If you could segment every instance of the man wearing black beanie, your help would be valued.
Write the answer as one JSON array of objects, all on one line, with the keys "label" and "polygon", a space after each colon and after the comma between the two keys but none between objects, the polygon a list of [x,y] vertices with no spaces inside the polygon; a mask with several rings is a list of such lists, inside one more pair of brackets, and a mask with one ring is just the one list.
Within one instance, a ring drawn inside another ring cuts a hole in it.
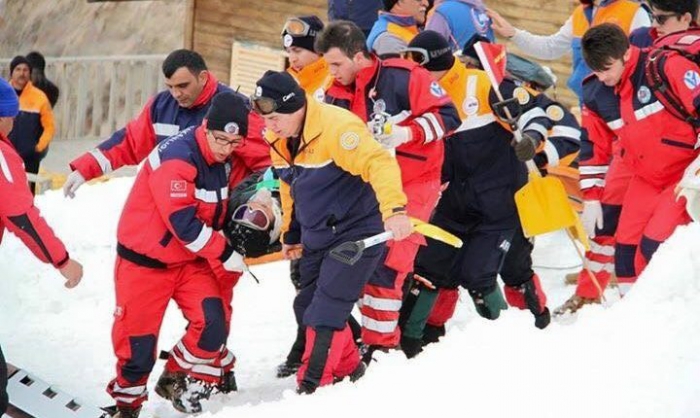
[{"label": "man wearing black beanie", "polygon": [[253,109],[264,118],[274,166],[280,178],[280,192],[284,217],[282,228],[283,253],[286,259],[300,259],[301,287],[294,304],[297,321],[307,327],[305,353],[297,377],[298,393],[311,393],[321,386],[349,377],[352,382],[364,374],[365,367],[347,324],[348,318],[370,276],[380,262],[385,250],[383,244],[364,249],[360,260],[351,266],[329,257],[329,251],[342,242],[359,240],[390,230],[394,240],[402,240],[411,234],[411,223],[405,212],[406,197],[402,191],[400,170],[396,162],[372,137],[362,120],[348,111],[335,106],[304,99],[302,90],[288,73],[267,71],[257,83],[255,93],[251,98]]},{"label": "man wearing black beanie", "polygon": [[[537,276],[532,269],[531,253],[533,246],[523,235],[514,201],[514,193],[527,182],[527,170],[522,162],[532,158],[536,147],[544,138],[552,124],[538,104],[538,100],[508,80],[502,82],[500,88],[505,98],[518,98],[519,104],[508,105],[512,113],[519,110],[512,106],[521,107],[521,127],[524,139],[519,143],[513,143],[513,134],[498,119],[492,107],[495,97],[487,74],[481,70],[467,68],[453,56],[448,41],[435,31],[425,31],[414,38],[405,51],[411,58],[430,71],[432,76],[453,100],[463,122],[456,134],[446,139],[442,181],[447,184],[430,222],[455,233],[466,243],[460,250],[430,239],[418,252],[414,272],[432,283],[437,289],[428,288],[416,281],[402,312],[403,317],[401,346],[407,356],[412,357],[420,352],[426,323],[443,330],[457,300],[459,285],[468,290],[479,314],[488,319],[496,319],[507,305],[496,279],[499,273],[505,283],[506,298],[511,305],[521,309],[529,309],[535,317],[535,325],[540,329],[548,325],[550,318],[545,296]],[[433,310],[437,299],[441,305]]]},{"label": "man wearing black beanie", "polygon": [[117,309],[128,314],[116,315],[112,334],[118,374],[109,384],[107,390],[115,398],[120,418],[136,418],[147,395],[146,383],[155,363],[153,357],[164,312],[171,298],[178,304],[189,324],[182,339],[173,348],[155,390],[181,412],[191,413],[202,412],[200,400],[208,398],[213,388],[221,392],[236,390],[233,372],[234,356],[225,348],[229,329],[233,287],[246,267],[241,256],[220,232],[226,219],[229,190],[253,170],[233,151],[241,146],[249,129],[249,108],[246,99],[231,91],[224,91],[214,96],[202,124],[188,128],[164,140],[150,153],[136,179],[125,204],[118,226],[115,282]]},{"label": "man wearing black beanie", "polygon": [[333,79],[329,72],[327,63],[314,49],[314,43],[317,35],[322,31],[324,24],[317,16],[290,17],[285,23],[282,33],[282,42],[289,59],[289,66],[287,70],[307,93],[322,102],[327,89],[331,84]]},{"label": "man wearing black beanie", "polygon": [[[15,121],[15,125],[8,137],[22,158],[27,172],[35,174],[39,172],[40,163],[47,154],[49,145],[53,138],[55,131],[54,117],[50,103],[46,95],[30,81],[32,70],[28,60],[22,56],[15,56],[11,62],[10,67],[10,83],[19,97],[20,111]],[[34,195],[36,184],[32,182],[30,188]]]}]

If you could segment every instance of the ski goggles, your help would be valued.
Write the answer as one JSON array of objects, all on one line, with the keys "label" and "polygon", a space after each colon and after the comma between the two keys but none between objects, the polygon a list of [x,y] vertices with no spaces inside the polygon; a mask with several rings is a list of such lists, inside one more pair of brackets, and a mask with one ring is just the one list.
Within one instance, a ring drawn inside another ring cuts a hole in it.
[{"label": "ski goggles", "polygon": [[236,222],[256,230],[267,231],[272,223],[267,213],[261,209],[253,208],[248,204],[243,204],[234,211],[231,219]]},{"label": "ski goggles", "polygon": [[422,48],[410,47],[405,47],[402,52],[403,58],[410,60],[416,63],[420,66],[423,66],[430,62],[430,54],[426,49]]},{"label": "ski goggles", "polygon": [[310,25],[306,22],[300,19],[296,18],[289,18],[285,23],[281,35],[289,34],[296,37],[309,36],[313,37],[317,35],[317,31],[312,29]]},{"label": "ski goggles", "polygon": [[253,110],[257,113],[261,115],[268,115],[276,111],[281,105],[275,100],[271,98],[259,96],[257,94],[253,94],[250,98]]}]

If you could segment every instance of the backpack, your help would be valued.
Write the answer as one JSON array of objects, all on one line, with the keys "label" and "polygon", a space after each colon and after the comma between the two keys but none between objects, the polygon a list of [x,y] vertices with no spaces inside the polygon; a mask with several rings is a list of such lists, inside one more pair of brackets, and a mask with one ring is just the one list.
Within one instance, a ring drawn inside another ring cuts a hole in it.
[{"label": "backpack", "polygon": [[669,57],[676,55],[680,55],[700,66],[700,27],[691,27],[686,31],[669,34],[656,40],[648,50],[648,55],[645,67],[645,75],[651,89],[657,98],[673,116],[690,124],[697,129],[700,129],[700,116],[695,112],[690,112],[686,109],[681,100],[671,89],[665,70],[665,64]]}]

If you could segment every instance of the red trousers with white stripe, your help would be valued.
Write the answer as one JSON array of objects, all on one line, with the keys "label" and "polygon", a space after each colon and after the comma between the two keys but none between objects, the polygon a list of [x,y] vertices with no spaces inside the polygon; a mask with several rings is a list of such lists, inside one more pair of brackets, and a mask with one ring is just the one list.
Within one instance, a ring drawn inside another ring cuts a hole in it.
[{"label": "red trousers with white stripe", "polygon": [[[603,209],[603,229],[596,229],[596,235],[590,242],[590,250],[585,253],[586,264],[597,281],[603,292],[609,283],[615,268],[615,234],[618,228],[621,207],[631,179],[633,175],[631,170],[619,155],[615,153],[608,172],[605,177],[605,185],[601,202]],[[588,272],[584,268],[579,275],[577,284],[576,295],[584,298],[593,299],[601,296]]]},{"label": "red trousers with white stripe", "polygon": [[618,230],[616,236],[618,246],[616,250],[616,270],[621,293],[624,294],[642,272],[660,244],[670,237],[675,230],[677,226],[689,223],[691,219],[686,211],[684,199],[677,199],[674,191],[677,181],[672,182],[664,187],[655,186],[639,177],[634,177],[630,182],[629,188],[624,201]]},{"label": "red trousers with white stripe", "polygon": [[[160,269],[140,266],[118,256],[115,269],[116,307],[112,335],[114,352],[118,360],[116,368],[117,377],[109,383],[107,390],[119,405],[138,407],[147,399],[146,383],[157,358],[157,341],[164,314],[170,299],[174,300],[189,323],[185,334],[172,350],[165,370],[183,372],[194,378],[213,383],[219,383],[224,373],[232,369],[235,358],[225,347],[231,315],[230,305],[233,287],[239,275],[230,274],[218,280],[212,268],[203,260],[176,267]],[[227,300],[222,299],[222,294],[226,295]]]},{"label": "red trousers with white stripe", "polygon": [[[407,239],[389,243],[389,250],[384,263],[377,268],[364,289],[364,294],[359,301],[362,318],[362,339],[365,344],[392,347],[399,345],[400,333],[398,326],[399,313],[403,297],[403,287],[407,274],[413,270],[413,264],[420,245],[425,245],[425,238],[415,232]],[[408,198],[407,211],[410,216],[427,222],[438,201],[440,192],[440,180],[435,180],[404,185],[404,191]]]}]

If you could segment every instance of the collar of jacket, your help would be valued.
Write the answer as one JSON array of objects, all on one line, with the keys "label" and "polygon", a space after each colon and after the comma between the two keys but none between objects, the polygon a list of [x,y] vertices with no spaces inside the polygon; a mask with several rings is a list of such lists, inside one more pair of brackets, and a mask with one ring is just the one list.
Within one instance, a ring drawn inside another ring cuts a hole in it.
[{"label": "collar of jacket", "polygon": [[204,158],[207,165],[211,166],[219,162],[214,159],[213,153],[209,145],[206,134],[205,126],[201,125],[196,128],[195,133],[195,139],[202,155]]},{"label": "collar of jacket", "polygon": [[[371,56],[372,64],[358,71],[355,81],[355,88],[356,94],[367,94],[365,87],[374,79],[378,76],[379,69],[381,66],[381,62],[376,55],[372,54]],[[348,86],[349,88],[352,86]]]},{"label": "collar of jacket", "polygon": [[202,91],[190,108],[191,109],[199,107],[209,103],[213,97],[216,93],[217,89],[218,81],[214,75],[209,71],[207,71],[207,79],[204,87]]},{"label": "collar of jacket", "polygon": [[630,56],[628,60],[624,64],[624,69],[619,83],[615,87],[615,93],[618,94],[623,86],[628,82],[630,78],[633,74],[637,66],[640,54],[640,49],[634,46],[630,46]]},{"label": "collar of jacket", "polygon": [[417,26],[417,23],[414,17],[410,15],[406,15],[396,14],[384,11],[380,11],[379,14],[378,19],[387,21],[389,23],[393,23],[400,26],[407,27],[413,26]]},{"label": "collar of jacket", "polygon": [[[320,114],[322,104],[307,95],[306,107],[301,136],[301,142],[297,156],[301,154],[304,149],[321,135],[323,130],[322,127],[323,120]],[[273,137],[271,141],[268,141],[272,149],[291,166],[293,162],[286,145],[290,138]]]},{"label": "collar of jacket", "polygon": [[304,89],[307,94],[314,94],[313,88],[317,85],[322,87],[325,83],[323,82],[330,76],[328,66],[325,59],[321,58],[298,71],[294,70],[291,66],[287,71],[296,79],[300,86]]}]

